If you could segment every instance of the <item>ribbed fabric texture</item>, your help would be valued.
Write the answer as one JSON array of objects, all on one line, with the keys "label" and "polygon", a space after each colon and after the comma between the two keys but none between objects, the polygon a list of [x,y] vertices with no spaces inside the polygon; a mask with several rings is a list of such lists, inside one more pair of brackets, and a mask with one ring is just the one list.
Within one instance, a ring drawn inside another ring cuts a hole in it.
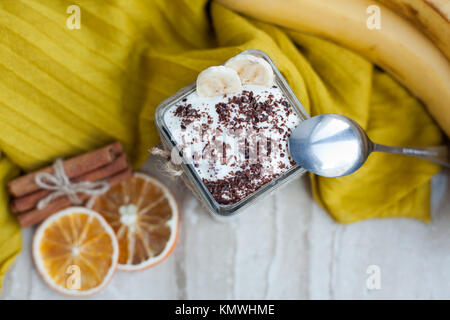
[{"label": "ribbed fabric texture", "polygon": [[[380,143],[408,146],[440,144],[441,134],[420,103],[393,80],[359,55],[324,40],[283,29],[246,18],[207,0],[111,0],[107,1],[85,0],[2,0],[0,4],[0,149],[3,153],[0,163],[0,280],[20,250],[20,228],[8,209],[5,183],[21,170],[31,170],[50,163],[54,158],[71,156],[100,146],[114,140],[120,140],[131,157],[136,168],[146,160],[148,149],[159,141],[153,121],[155,109],[160,102],[195,80],[198,73],[204,68],[222,63],[231,56],[250,48],[261,49],[271,56],[303,104],[313,115],[325,112],[342,113],[355,119],[367,130],[371,138]],[[374,154],[360,171],[353,175],[337,179],[312,177],[314,196],[338,222],[347,223],[374,217],[413,217],[429,221],[430,178],[440,167],[420,160],[384,154]],[[70,30],[66,25],[67,6],[78,4],[81,10],[81,29]]]}]

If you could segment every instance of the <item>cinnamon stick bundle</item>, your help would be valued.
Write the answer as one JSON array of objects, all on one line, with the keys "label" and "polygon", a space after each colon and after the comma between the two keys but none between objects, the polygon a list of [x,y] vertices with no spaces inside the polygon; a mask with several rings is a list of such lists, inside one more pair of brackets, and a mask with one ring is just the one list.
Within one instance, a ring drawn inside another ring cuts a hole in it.
[{"label": "cinnamon stick bundle", "polygon": [[[105,181],[112,187],[132,177],[132,171],[127,157],[119,141],[101,148],[72,158],[64,161],[63,165],[65,173],[72,183],[83,182],[83,181],[92,182]],[[45,172],[54,174],[53,165],[17,178],[8,183],[8,189],[12,196],[10,206],[12,211],[18,215],[18,220],[23,227],[28,227],[43,220],[52,214],[71,205],[70,199],[65,195],[56,198],[52,201],[44,208],[40,210],[36,208],[40,201],[50,195],[53,191],[40,188],[35,182],[35,178],[38,173]],[[84,193],[79,193],[78,198],[82,200],[87,200],[90,196]]]},{"label": "cinnamon stick bundle", "polygon": [[[64,197],[60,197],[50,203],[48,206],[41,210],[35,209],[19,214],[18,217],[19,222],[22,227],[28,227],[40,222],[44,220],[48,217],[54,213],[67,207],[72,206],[70,201],[65,195]],[[133,172],[131,168],[129,168],[104,180],[112,187],[132,177]],[[82,200],[86,200],[91,196],[84,194],[80,194],[79,197]]]},{"label": "cinnamon stick bundle", "polygon": [[[120,155],[123,153],[123,148],[120,142],[116,142],[101,148],[69,159],[64,162],[64,170],[69,179],[82,175],[110,163]],[[9,182],[7,188],[10,194],[15,197],[20,197],[38,190],[41,188],[35,183],[35,176],[39,173],[46,172],[54,174],[53,166],[49,166],[42,169],[20,177]]]},{"label": "cinnamon stick bundle", "polygon": [[[124,170],[129,167],[127,156],[123,154],[109,164],[80,176],[76,177],[71,180],[73,182],[79,182],[84,181],[95,182],[109,177],[119,172]],[[33,193],[12,200],[10,205],[11,209],[14,213],[18,213],[27,211],[37,206],[38,202],[45,197],[53,191],[47,190],[40,190]]]}]

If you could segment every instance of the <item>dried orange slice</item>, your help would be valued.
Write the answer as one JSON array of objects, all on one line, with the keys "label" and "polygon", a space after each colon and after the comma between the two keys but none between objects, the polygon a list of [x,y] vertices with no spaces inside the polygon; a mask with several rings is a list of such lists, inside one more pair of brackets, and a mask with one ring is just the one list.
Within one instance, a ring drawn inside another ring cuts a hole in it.
[{"label": "dried orange slice", "polygon": [[111,278],[117,266],[119,251],[118,243],[113,230],[101,215],[85,208],[71,207],[58,212],[47,219],[38,227],[33,240],[33,257],[38,270],[46,283],[52,288],[59,292],[70,295],[83,296],[94,294],[101,290]]},{"label": "dried orange slice", "polygon": [[135,173],[132,178],[112,188],[105,194],[93,197],[88,203],[88,207],[98,212],[105,218],[115,231],[119,245],[119,256],[118,269],[129,271],[139,270],[150,267],[164,260],[173,250],[178,237],[179,217],[178,207],[175,198],[163,184],[154,178],[142,173]]}]

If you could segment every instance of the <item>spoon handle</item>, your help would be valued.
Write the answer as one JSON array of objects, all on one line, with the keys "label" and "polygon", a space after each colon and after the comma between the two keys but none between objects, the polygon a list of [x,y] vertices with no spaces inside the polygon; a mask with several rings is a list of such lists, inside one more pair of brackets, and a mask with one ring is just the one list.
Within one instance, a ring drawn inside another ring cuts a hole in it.
[{"label": "spoon handle", "polygon": [[415,148],[397,147],[387,146],[379,144],[374,143],[372,151],[377,152],[385,152],[390,153],[407,155],[423,159],[437,163],[445,167],[450,168],[449,156],[449,152],[448,147],[444,145],[440,146],[434,146],[422,148]]}]

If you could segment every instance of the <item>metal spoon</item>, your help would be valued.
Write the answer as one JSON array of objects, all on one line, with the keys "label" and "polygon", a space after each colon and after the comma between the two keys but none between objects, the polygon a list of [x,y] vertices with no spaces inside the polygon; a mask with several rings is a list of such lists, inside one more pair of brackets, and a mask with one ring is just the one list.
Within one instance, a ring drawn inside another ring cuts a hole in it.
[{"label": "metal spoon", "polygon": [[386,146],[374,143],[368,137],[365,132],[356,122],[345,116],[336,114],[323,114],[303,121],[292,133],[289,140],[289,151],[291,156],[295,162],[305,169],[318,175],[329,177],[336,177],[348,175],[359,169],[365,162],[371,152],[385,152],[412,156],[438,163],[446,167],[450,167],[448,156],[448,148],[445,146],[440,146],[421,148],[407,148]]}]

